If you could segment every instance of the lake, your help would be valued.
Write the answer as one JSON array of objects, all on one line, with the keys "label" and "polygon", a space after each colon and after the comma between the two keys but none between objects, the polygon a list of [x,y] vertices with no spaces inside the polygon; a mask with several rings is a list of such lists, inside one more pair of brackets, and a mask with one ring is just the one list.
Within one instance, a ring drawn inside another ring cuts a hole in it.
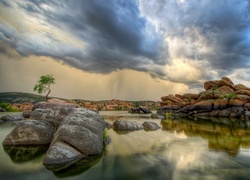
[{"label": "lake", "polygon": [[[100,113],[106,121],[113,123],[116,119],[136,121],[140,123],[147,121],[152,121],[158,123],[162,128],[156,131],[150,131],[116,132],[111,129],[107,131],[113,142],[107,146],[102,155],[96,158],[93,162],[90,167],[83,166],[84,162],[65,171],[58,173],[54,173],[46,169],[42,163],[46,149],[29,149],[21,148],[17,150],[13,149],[4,149],[2,144],[0,148],[0,179],[14,180],[29,179],[71,179],[76,180],[89,179],[93,180],[132,179],[141,179],[145,180],[156,179],[182,179],[206,179],[210,180],[223,179],[250,179],[250,132],[248,122],[234,122],[224,118],[221,124],[203,120],[192,121],[185,119],[167,120],[151,119],[150,115],[136,114],[130,114],[124,111],[101,111]],[[0,141],[2,142],[6,135],[15,127],[15,123],[11,122],[9,123],[0,123]],[[8,113],[1,113],[0,116],[4,115]]]}]

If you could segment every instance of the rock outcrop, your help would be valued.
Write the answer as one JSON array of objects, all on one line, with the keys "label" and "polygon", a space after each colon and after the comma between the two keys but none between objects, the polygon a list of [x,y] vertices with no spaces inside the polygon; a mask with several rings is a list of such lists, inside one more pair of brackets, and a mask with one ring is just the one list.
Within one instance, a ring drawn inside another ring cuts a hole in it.
[{"label": "rock outcrop", "polygon": [[167,112],[171,112],[173,117],[187,116],[191,118],[194,118],[198,116],[208,116],[213,117],[217,116],[226,117],[230,117],[245,118],[249,114],[243,111],[249,111],[250,107],[250,89],[244,85],[240,84],[234,85],[231,79],[224,77],[220,80],[208,81],[204,83],[204,89],[206,90],[197,94],[186,93],[182,95],[178,94],[174,95],[171,94],[166,96],[161,97],[161,103],[160,101],[161,108],[157,109],[157,114],[161,115],[165,115]]}]

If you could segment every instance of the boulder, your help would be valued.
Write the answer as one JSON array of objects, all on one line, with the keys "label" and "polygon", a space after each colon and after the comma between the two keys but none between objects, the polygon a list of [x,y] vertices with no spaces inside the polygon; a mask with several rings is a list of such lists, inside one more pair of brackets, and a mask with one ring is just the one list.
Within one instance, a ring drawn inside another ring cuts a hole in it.
[{"label": "boulder", "polygon": [[213,81],[208,81],[204,83],[204,89],[206,90],[210,90],[210,89],[219,87],[219,80],[215,80]]},{"label": "boulder", "polygon": [[167,95],[169,96],[165,96],[161,97],[162,101],[170,100],[171,101],[175,103],[181,103],[183,100],[176,97],[171,94]]},{"label": "boulder", "polygon": [[151,119],[164,119],[166,118],[162,115],[157,114],[153,113],[151,115]]},{"label": "boulder", "polygon": [[74,111],[74,109],[70,108],[69,108],[63,107],[65,108],[57,109],[37,109],[33,110],[30,116],[30,119],[33,119],[45,121],[49,123],[54,127],[57,128],[68,114]]},{"label": "boulder", "polygon": [[245,110],[250,111],[250,103],[246,103],[244,106]]},{"label": "boulder", "polygon": [[25,120],[27,121],[22,121],[18,123],[14,129],[6,136],[2,144],[5,145],[39,145],[50,144],[52,140],[55,129],[48,123],[44,121],[32,120]]},{"label": "boulder", "polygon": [[69,109],[76,108],[80,107],[76,104],[70,103],[66,103],[65,101],[57,99],[51,99],[51,100],[44,102],[39,102],[35,104],[32,108],[32,111],[38,108],[41,109],[51,109],[56,110],[64,108],[71,108]]},{"label": "boulder", "polygon": [[177,94],[175,94],[175,97],[179,99],[183,100],[183,95]]},{"label": "boulder", "polygon": [[235,94],[246,95],[250,96],[250,90],[244,90],[243,89],[235,91]]},{"label": "boulder", "polygon": [[193,99],[197,100],[199,97],[199,95],[198,94],[186,93],[184,95],[183,93],[183,98],[192,99]]},{"label": "boulder", "polygon": [[161,128],[158,124],[154,122],[149,122],[147,121],[143,123],[142,126],[143,126],[145,131],[151,131],[156,130]]},{"label": "boulder", "polygon": [[140,108],[132,108],[127,112],[132,113],[138,113],[139,115],[140,111]]},{"label": "boulder", "polygon": [[221,117],[229,117],[231,112],[231,108],[226,108],[228,109],[224,109],[219,112],[218,116]]},{"label": "boulder", "polygon": [[143,113],[148,114],[152,113],[150,109],[146,107],[141,106],[139,107],[140,109]]},{"label": "boulder", "polygon": [[244,114],[246,116],[250,116],[250,111],[245,111]]},{"label": "boulder", "polygon": [[188,113],[190,109],[192,106],[190,105],[183,107],[179,109],[179,112],[186,113]]},{"label": "boulder", "polygon": [[233,81],[229,78],[227,77],[222,77],[222,80],[226,81],[231,84],[234,85]]},{"label": "boulder", "polygon": [[113,128],[112,124],[106,121],[105,122],[107,130],[108,129],[112,129]]},{"label": "boulder", "polygon": [[90,110],[81,108],[76,108],[65,117],[63,123],[59,127],[57,131],[54,135],[54,137],[43,162],[46,167],[48,168],[55,165],[58,165],[58,169],[65,168],[81,158],[93,155],[100,154],[103,148],[103,135],[106,125],[102,117],[98,114]]},{"label": "boulder", "polygon": [[204,89],[207,90],[213,89],[214,90],[222,86],[226,86],[232,88],[230,89],[234,89],[234,85],[232,81],[228,78],[226,77],[224,77],[220,80],[208,81],[204,83]]},{"label": "boulder", "polygon": [[195,103],[191,108],[190,106],[190,111],[199,110],[201,110],[212,111],[213,109],[214,100],[205,100],[207,101],[202,101]]},{"label": "boulder", "polygon": [[23,117],[26,118],[30,118],[32,111],[24,111],[22,114]]},{"label": "boulder", "polygon": [[244,115],[245,109],[244,111],[244,107],[233,107],[231,108],[230,117],[238,117],[238,118]]},{"label": "boulder", "polygon": [[214,90],[214,95],[213,93],[214,97],[215,98],[222,98],[227,97],[228,94],[234,94],[234,90],[231,88],[227,86],[222,86],[218,88],[219,89]]},{"label": "boulder", "polygon": [[220,110],[213,110],[213,111],[209,113],[210,118],[211,117],[215,117],[219,116]]},{"label": "boulder", "polygon": [[7,110],[1,107],[0,108],[0,112],[7,112]]},{"label": "boulder", "polygon": [[137,122],[135,121],[120,120],[116,120],[113,124],[113,126],[114,130],[118,130],[127,131],[139,130],[143,129],[143,126]]},{"label": "boulder", "polygon": [[229,100],[226,98],[222,98],[224,99],[218,99],[214,100],[214,104],[213,109],[225,109],[229,107]]},{"label": "boulder", "polygon": [[223,79],[219,81],[219,86],[226,86],[234,90],[235,88],[233,83],[231,81],[230,83],[231,79],[230,81],[227,80],[224,78],[225,79],[221,78]]},{"label": "boulder", "polygon": [[233,96],[230,100],[229,105],[233,107],[234,106],[243,106],[247,103],[250,102],[250,96],[244,95],[238,95],[240,94]]},{"label": "boulder", "polygon": [[235,90],[235,91],[242,90],[250,90],[250,88],[249,88],[246,86],[242,84],[238,84],[234,86]]},{"label": "boulder", "polygon": [[199,98],[198,98],[197,102],[207,100],[213,99],[214,97],[214,90],[211,89],[203,92],[202,92],[199,94]]},{"label": "boulder", "polygon": [[17,114],[13,115],[6,115],[1,117],[1,120],[4,121],[21,121],[23,118],[22,114]]}]

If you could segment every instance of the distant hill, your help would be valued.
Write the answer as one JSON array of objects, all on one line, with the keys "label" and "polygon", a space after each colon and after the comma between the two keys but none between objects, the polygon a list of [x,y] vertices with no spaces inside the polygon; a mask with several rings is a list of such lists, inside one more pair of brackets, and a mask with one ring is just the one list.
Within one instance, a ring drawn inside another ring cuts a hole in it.
[{"label": "distant hill", "polygon": [[[77,104],[81,107],[97,110],[128,110],[133,107],[145,106],[151,108],[149,109],[154,110],[159,107],[159,103],[158,102],[150,101],[136,101],[116,100],[117,99],[108,100],[92,101],[88,100],[74,99],[71,100],[62,98],[57,98],[59,99],[66,100],[64,101]],[[29,103],[34,104],[38,102],[45,101],[47,101],[46,100],[45,96],[37,95],[29,93],[13,92],[4,92],[0,93],[0,103],[4,102],[12,104],[18,104]],[[20,106],[16,107],[23,111],[22,106],[18,107]],[[49,97],[52,98],[54,97]]]},{"label": "distant hill", "polygon": [[33,104],[41,101],[45,101],[46,100],[45,96],[37,95],[29,93],[15,92],[4,92],[0,93],[0,102],[4,102],[13,104],[16,103],[21,103],[28,102]]}]

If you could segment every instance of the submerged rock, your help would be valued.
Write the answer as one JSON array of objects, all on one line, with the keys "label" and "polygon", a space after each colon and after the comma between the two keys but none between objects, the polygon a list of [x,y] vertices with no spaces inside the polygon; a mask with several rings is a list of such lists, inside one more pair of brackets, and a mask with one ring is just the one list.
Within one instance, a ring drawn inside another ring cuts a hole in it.
[{"label": "submerged rock", "polygon": [[49,124],[47,122],[34,120],[25,120],[27,121],[22,121],[18,123],[14,129],[7,135],[2,143],[4,145],[37,145],[50,144],[52,140],[55,129]]},{"label": "submerged rock", "polygon": [[139,130],[143,129],[143,126],[137,122],[133,121],[121,120],[116,120],[113,124],[113,126],[114,130],[118,130],[127,131]]},{"label": "submerged rock", "polygon": [[12,161],[16,163],[20,163],[27,162],[33,159],[40,157],[45,154],[49,146],[48,145],[44,145],[26,146],[8,146],[4,145],[3,147],[5,152],[9,155]]},{"label": "submerged rock", "polygon": [[147,121],[143,123],[142,126],[143,126],[145,131],[156,130],[157,130],[161,128],[158,124],[154,122],[149,122]]}]

